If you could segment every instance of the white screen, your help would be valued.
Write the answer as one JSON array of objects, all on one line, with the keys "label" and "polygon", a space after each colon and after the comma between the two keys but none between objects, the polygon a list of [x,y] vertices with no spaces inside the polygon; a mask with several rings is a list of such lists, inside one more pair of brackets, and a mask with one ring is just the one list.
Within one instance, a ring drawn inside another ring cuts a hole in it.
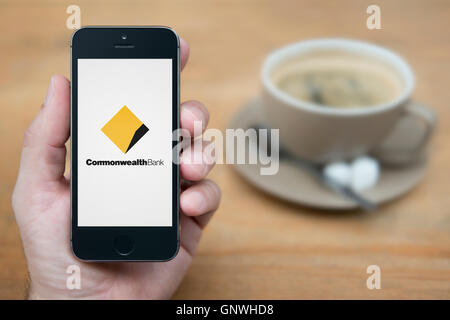
[{"label": "white screen", "polygon": [[[78,59],[78,226],[172,226],[172,59]],[[142,135],[142,137],[130,148],[129,142]]]}]

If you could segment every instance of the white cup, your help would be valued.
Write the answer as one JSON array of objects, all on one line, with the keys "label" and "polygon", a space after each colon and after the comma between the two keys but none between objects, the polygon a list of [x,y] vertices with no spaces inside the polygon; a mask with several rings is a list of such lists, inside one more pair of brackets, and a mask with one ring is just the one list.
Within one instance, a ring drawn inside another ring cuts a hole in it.
[{"label": "white cup", "polygon": [[[394,52],[376,45],[356,40],[331,38],[310,40],[292,44],[272,52],[266,59],[262,67],[262,107],[269,127],[280,129],[280,141],[284,148],[301,158],[320,163],[347,159],[371,152],[377,153],[378,156],[400,162],[408,161],[417,156],[427,142],[429,138],[435,123],[434,113],[429,109],[410,100],[414,87],[414,75],[408,64]],[[379,105],[349,108],[340,108],[321,106],[307,101],[303,101],[291,96],[280,89],[273,82],[271,75],[274,70],[287,60],[307,54],[318,50],[328,50],[355,53],[377,59],[393,68],[402,79],[404,85],[401,93],[391,101]],[[380,146],[401,119],[407,116],[411,116],[424,124],[426,129],[420,142],[412,148],[405,150],[382,150]]]}]

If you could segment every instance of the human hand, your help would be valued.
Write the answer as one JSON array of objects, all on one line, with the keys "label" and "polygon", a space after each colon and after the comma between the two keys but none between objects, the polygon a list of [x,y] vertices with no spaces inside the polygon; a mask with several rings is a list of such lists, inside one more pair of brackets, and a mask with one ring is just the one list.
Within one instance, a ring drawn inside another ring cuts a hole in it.
[{"label": "human hand", "polygon": [[[182,160],[193,155],[183,153],[180,166],[181,177],[189,181],[187,189],[182,190],[180,198],[181,245],[178,254],[173,260],[166,262],[136,262],[90,263],[81,262],[74,257],[70,247],[70,177],[65,177],[66,143],[69,137],[70,127],[70,95],[69,82],[64,76],[52,76],[45,101],[37,116],[25,132],[19,173],[12,199],[13,208],[20,231],[31,280],[29,295],[30,299],[68,299],[75,298],[98,299],[162,299],[171,297],[181,281],[194,256],[203,229],[219,205],[221,193],[219,187],[212,181],[204,179],[213,166],[209,160],[201,164],[190,163]],[[202,121],[204,129],[209,119],[208,113],[205,107],[196,101],[187,101],[180,106],[180,125],[194,135],[194,121]],[[79,265],[81,270],[81,290],[70,290],[66,288],[67,268],[71,265]],[[189,48],[186,42],[180,40],[182,69],[188,60]]]}]

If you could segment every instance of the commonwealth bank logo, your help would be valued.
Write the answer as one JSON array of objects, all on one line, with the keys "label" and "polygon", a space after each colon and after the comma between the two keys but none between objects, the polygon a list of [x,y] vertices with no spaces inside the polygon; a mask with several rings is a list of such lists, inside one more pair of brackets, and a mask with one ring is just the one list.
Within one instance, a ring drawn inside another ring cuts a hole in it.
[{"label": "commonwealth bank logo", "polygon": [[103,126],[101,130],[123,153],[127,153],[149,130],[146,125],[143,124],[141,120],[134,115],[127,106],[124,106]]}]

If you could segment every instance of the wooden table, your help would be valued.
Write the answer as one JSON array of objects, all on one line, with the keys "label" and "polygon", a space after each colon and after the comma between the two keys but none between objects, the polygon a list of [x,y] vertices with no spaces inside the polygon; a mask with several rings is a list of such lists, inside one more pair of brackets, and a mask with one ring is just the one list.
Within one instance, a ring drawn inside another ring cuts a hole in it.
[{"label": "wooden table", "polygon": [[[228,166],[218,165],[211,175],[223,189],[222,205],[204,234],[197,257],[174,298],[251,298],[300,299],[393,298],[397,299],[428,298],[450,299],[450,109],[449,105],[450,61],[450,3],[446,1],[246,1],[239,0],[221,1],[36,1],[2,0],[0,4],[0,28],[2,32],[0,44],[0,104],[2,113],[0,123],[0,298],[22,299],[24,292],[26,265],[10,202],[10,198],[16,175],[23,131],[36,113],[44,97],[50,75],[54,73],[69,75],[69,41],[71,33],[65,26],[67,6],[76,2],[82,9],[82,25],[111,24],[134,25],[172,25],[191,45],[191,59],[182,76],[182,99],[201,99],[211,112],[211,126],[224,130],[233,113],[260,91],[259,72],[264,56],[281,45],[308,38],[338,36],[364,39],[392,48],[408,59],[417,74],[417,87],[413,97],[432,106],[439,116],[439,125],[431,146],[432,155],[425,179],[411,192],[397,201],[382,207],[376,214],[366,215],[359,212],[322,212],[286,203],[253,188]],[[374,2],[381,6],[382,30],[366,29],[366,7]],[[372,264],[380,265],[382,271],[381,290],[367,290],[366,285],[366,267]]]}]

